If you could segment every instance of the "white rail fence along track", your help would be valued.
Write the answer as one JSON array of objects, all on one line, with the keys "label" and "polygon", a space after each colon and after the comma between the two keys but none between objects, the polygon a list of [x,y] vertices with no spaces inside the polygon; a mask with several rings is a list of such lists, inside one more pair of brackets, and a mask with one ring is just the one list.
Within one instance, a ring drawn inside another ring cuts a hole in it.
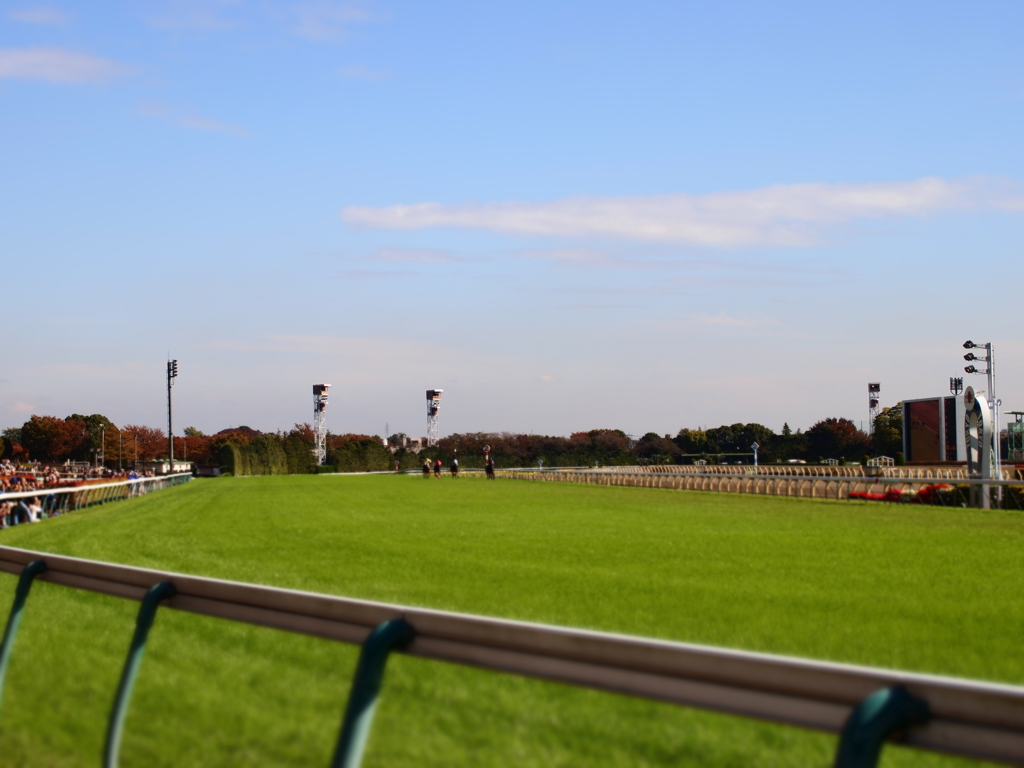
[{"label": "white rail fence along track", "polygon": [[332,766],[358,766],[390,650],[421,657],[839,734],[836,767],[874,766],[884,741],[895,737],[910,747],[1024,766],[1024,688],[991,683],[870,668],[386,604],[84,560],[0,546],[0,571],[22,575],[0,654],[0,684],[32,579],[144,602],[111,718],[105,766],[116,765],[120,732],[148,628],[159,605],[363,646]]},{"label": "white rail fence along track", "polygon": [[26,500],[36,498],[42,502],[43,514],[47,517],[62,514],[96,505],[140,496],[158,490],[189,482],[192,478],[190,472],[157,477],[118,481],[86,484],[76,487],[54,488],[46,488],[34,491],[0,493],[0,502]]},{"label": "white rail fence along track", "polygon": [[[855,474],[738,472],[732,467],[729,472],[653,471],[646,467],[618,467],[594,470],[560,470],[496,469],[496,476],[514,479],[667,489],[740,493],[821,499],[850,499],[850,493],[868,493],[893,488],[904,491],[939,485],[960,486],[981,485],[1014,489],[1006,496],[1009,507],[1019,503],[1024,479],[986,480],[968,479],[955,474],[959,468],[931,470],[916,477],[899,469],[895,473],[870,477]],[[816,469],[839,471],[861,469],[821,467]],[[951,492],[949,499],[959,505],[959,496]]]}]

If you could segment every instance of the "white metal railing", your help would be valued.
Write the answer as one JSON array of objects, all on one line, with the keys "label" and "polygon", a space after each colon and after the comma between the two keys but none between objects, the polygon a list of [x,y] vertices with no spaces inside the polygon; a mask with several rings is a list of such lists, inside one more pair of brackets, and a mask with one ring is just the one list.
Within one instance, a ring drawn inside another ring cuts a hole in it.
[{"label": "white metal railing", "polygon": [[[756,474],[752,472],[712,473],[683,472],[649,473],[636,470],[644,468],[623,467],[614,469],[552,472],[532,470],[495,470],[499,477],[528,480],[602,485],[736,493],[818,499],[850,499],[852,494],[868,493],[881,488],[914,489],[918,487],[947,485],[956,493],[959,486],[984,486],[1023,489],[1024,483],[1021,479],[991,480],[959,477],[947,478],[926,477],[791,475]],[[1003,504],[1009,508],[1018,508],[1024,501],[1024,494],[1006,494]]]},{"label": "white metal railing", "polygon": [[153,491],[188,482],[193,476],[189,473],[178,474],[103,483],[93,483],[75,487],[55,488],[47,488],[31,491],[0,493],[0,503],[25,499],[41,499],[43,506],[43,513],[48,516],[61,514],[99,504],[144,495]]},{"label": "white metal railing", "polygon": [[[582,468],[590,472],[607,472],[678,475],[693,474],[749,474],[763,476],[841,477],[860,478],[867,477],[941,479],[955,479],[968,478],[969,474],[966,465],[918,465],[871,467],[867,469],[858,464],[830,466],[818,465],[780,465],[776,464],[748,465],[629,465],[595,468]],[[1024,470],[1005,465],[1002,469],[1002,479],[1024,479]]]},{"label": "white metal railing", "polygon": [[403,651],[412,655],[835,733],[849,727],[851,710],[879,689],[902,689],[928,706],[927,720],[906,730],[903,743],[912,747],[1018,765],[1024,763],[1024,687],[833,663],[387,604],[112,564],[0,546],[0,570],[17,575],[35,560],[46,565],[36,579],[138,601],[160,583],[173,585],[163,606],[350,643],[363,643],[374,628],[393,620],[406,621],[414,634]]}]

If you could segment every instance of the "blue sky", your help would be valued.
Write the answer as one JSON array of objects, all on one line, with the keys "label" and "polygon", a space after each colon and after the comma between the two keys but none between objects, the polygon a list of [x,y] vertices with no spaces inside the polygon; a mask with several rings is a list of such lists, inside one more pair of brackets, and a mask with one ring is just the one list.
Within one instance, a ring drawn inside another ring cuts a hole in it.
[{"label": "blue sky", "polygon": [[179,359],[175,422],[209,431],[245,424],[268,431],[310,419],[312,383],[333,384],[329,423],[334,432],[424,431],[424,389],[445,388],[440,431],[528,431],[555,434],[607,426],[638,434],[741,421],[805,428],[828,415],[867,420],[866,383],[881,381],[883,404],[945,393],[949,376],[962,372],[963,340],[994,342],[1003,409],[1024,410],[1021,305],[1024,233],[1024,6],[1018,3],[596,3],[198,2],[4,3],[0,12],[0,255],[7,301],[5,350],[0,371],[0,425],[17,426],[31,414],[105,413],[117,423],[164,423],[164,360]]}]

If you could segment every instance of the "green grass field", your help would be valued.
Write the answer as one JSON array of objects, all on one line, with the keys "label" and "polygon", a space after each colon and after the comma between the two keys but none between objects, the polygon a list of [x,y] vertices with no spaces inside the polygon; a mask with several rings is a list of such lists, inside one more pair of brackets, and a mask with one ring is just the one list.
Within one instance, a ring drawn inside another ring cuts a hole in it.
[{"label": "green grass field", "polygon": [[[1024,604],[1019,595],[1024,579],[1024,514],[780,499],[765,497],[465,478],[440,481],[401,476],[298,476],[208,480],[1,533],[0,544],[123,563],[369,599],[801,656],[1024,684]],[[393,659],[364,765],[575,765],[827,766],[836,741],[832,737],[661,704],[405,657]],[[357,650],[341,644],[164,609],[155,625],[124,735],[122,766],[327,765],[336,737]],[[13,655],[0,717],[0,763],[6,766],[94,766],[100,761],[105,724],[139,604],[41,583],[35,586]],[[895,748],[886,751],[884,766],[960,766],[973,764]],[[16,579],[0,573],[0,605],[6,617]]]}]

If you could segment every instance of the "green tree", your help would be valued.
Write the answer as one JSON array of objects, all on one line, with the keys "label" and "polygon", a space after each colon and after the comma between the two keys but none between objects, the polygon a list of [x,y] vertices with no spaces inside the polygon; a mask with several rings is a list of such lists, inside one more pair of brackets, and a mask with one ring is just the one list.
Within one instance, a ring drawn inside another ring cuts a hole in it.
[{"label": "green tree", "polygon": [[[86,436],[67,457],[80,461],[91,461],[95,450],[100,450],[106,432],[112,437],[116,434],[117,428],[115,424],[102,414],[94,414],[87,416],[79,414],[72,414],[64,419],[68,422],[76,421],[84,423],[86,428]],[[113,444],[107,444],[107,448],[112,450]],[[108,455],[113,451],[107,450]]]},{"label": "green tree", "polygon": [[773,443],[772,459],[783,461],[807,457],[807,440],[806,435],[799,428],[795,433],[787,423],[783,427],[781,434],[776,437]]},{"label": "green tree", "polygon": [[683,428],[678,433],[674,441],[677,445],[683,454],[689,454],[693,455],[717,452],[717,446],[709,446],[709,440],[706,432],[699,429],[692,430],[687,428]]},{"label": "green tree", "polygon": [[76,420],[62,420],[56,417],[34,415],[21,427],[22,444],[32,459],[40,461],[60,461],[72,455],[85,440],[87,434],[85,424]]},{"label": "green tree", "polygon": [[829,458],[838,459],[847,455],[855,456],[864,454],[870,446],[870,438],[850,420],[845,418],[828,418],[818,422],[807,431],[808,448],[809,454]]},{"label": "green tree", "polygon": [[[772,429],[756,423],[734,423],[713,428],[706,431],[683,429],[677,435],[675,442],[685,454],[712,456],[720,456],[724,454],[748,454],[751,461],[753,452],[751,446],[756,441],[759,446],[759,461],[766,462],[773,459],[776,451],[777,437]],[[734,459],[722,459],[729,462]]]},{"label": "green tree", "polygon": [[667,464],[677,462],[681,457],[681,452],[675,442],[668,436],[663,437],[653,432],[644,435],[634,448],[639,464]]},{"label": "green tree", "polygon": [[902,401],[893,406],[884,408],[876,418],[874,423],[873,446],[876,456],[888,456],[894,458],[896,453],[902,451],[903,441],[903,430]]},{"label": "green tree", "polygon": [[204,433],[196,428],[191,426],[185,428],[183,432],[184,436],[189,437],[205,437]]},{"label": "green tree", "polygon": [[[356,435],[342,435],[334,438],[328,454],[328,464],[336,467],[341,472],[378,471],[393,469],[394,458],[389,449],[384,446],[379,436]],[[432,459],[436,454],[436,450],[420,452],[419,463],[429,454]]]}]

